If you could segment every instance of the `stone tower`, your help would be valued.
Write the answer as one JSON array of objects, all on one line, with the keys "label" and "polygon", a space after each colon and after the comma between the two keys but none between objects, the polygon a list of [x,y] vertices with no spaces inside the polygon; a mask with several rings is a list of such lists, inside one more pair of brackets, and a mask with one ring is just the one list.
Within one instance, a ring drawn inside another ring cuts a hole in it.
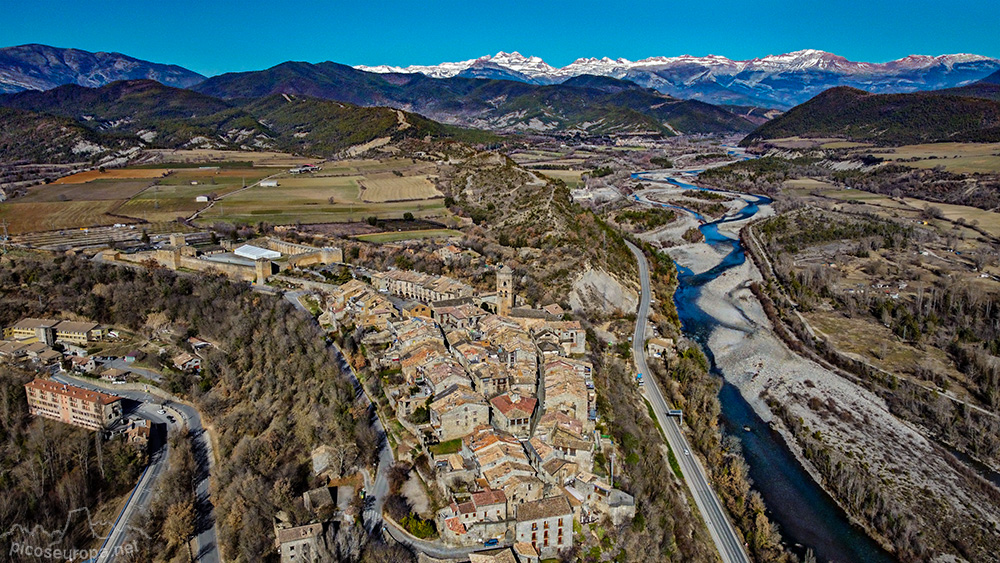
[{"label": "stone tower", "polygon": [[255,260],[256,283],[259,285],[264,285],[272,272],[272,263],[270,259],[264,258],[260,258]]},{"label": "stone tower", "polygon": [[500,316],[509,316],[514,305],[513,276],[513,270],[507,266],[503,266],[497,273],[497,311]]}]

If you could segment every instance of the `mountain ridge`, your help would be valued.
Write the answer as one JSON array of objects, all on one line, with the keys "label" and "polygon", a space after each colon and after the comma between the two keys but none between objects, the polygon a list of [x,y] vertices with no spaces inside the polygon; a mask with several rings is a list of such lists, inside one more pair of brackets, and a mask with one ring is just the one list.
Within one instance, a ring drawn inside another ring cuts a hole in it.
[{"label": "mountain ridge", "polygon": [[331,62],[318,63],[288,62],[260,71],[230,73],[210,78],[191,88],[198,92],[225,99],[281,94],[303,95],[368,106],[387,106],[420,114],[443,123],[490,130],[538,132],[573,131],[594,135],[647,133],[661,135],[749,132],[757,125],[736,112],[698,101],[680,99],[613,77],[579,78],[566,84],[539,85],[521,81],[469,78],[457,75],[449,78],[434,78],[418,73],[372,73]]},{"label": "mountain ridge", "polygon": [[47,90],[66,84],[76,84],[81,86],[98,87],[115,81],[135,79],[151,79],[169,86],[188,87],[204,80],[205,76],[176,65],[149,62],[117,52],[92,52],[70,48],[62,48],[39,44],[27,44],[16,46],[0,48],[0,93],[10,93],[27,90]]},{"label": "mountain ridge", "polygon": [[386,107],[367,107],[317,98],[276,94],[241,100],[222,100],[189,90],[170,87],[151,80],[118,81],[98,88],[68,85],[46,91],[28,91],[0,96],[0,161],[60,162],[103,158],[116,152],[148,148],[202,148],[291,151],[300,154],[331,156],[342,150],[380,138],[398,139],[429,136],[475,141],[494,141],[495,137],[488,133],[462,130],[430,120],[418,115]]},{"label": "mountain ridge", "polygon": [[856,62],[825,51],[806,49],[799,51],[744,60],[732,60],[719,55],[698,56],[652,57],[634,61],[622,58],[580,58],[561,68],[553,67],[537,57],[526,57],[517,52],[503,52],[464,61],[402,67],[385,65],[354,67],[369,72],[387,74],[407,74],[418,73],[437,78],[453,77],[476,65],[489,64],[511,72],[509,79],[526,81],[540,85],[560,83],[572,77],[584,74],[608,76],[629,80],[672,96],[733,105],[766,105],[770,107],[789,108],[806,101],[823,90],[837,86],[851,86],[879,93],[900,93],[962,86],[976,81],[1000,69],[1000,59],[965,53],[934,56],[912,55],[883,63]]},{"label": "mountain ridge", "polygon": [[773,139],[791,137],[833,137],[888,146],[949,141],[968,142],[1000,142],[1000,103],[991,99],[935,92],[924,92],[893,94],[876,94],[845,86],[828,89],[805,103],[762,125],[742,140],[740,146],[752,146]]}]

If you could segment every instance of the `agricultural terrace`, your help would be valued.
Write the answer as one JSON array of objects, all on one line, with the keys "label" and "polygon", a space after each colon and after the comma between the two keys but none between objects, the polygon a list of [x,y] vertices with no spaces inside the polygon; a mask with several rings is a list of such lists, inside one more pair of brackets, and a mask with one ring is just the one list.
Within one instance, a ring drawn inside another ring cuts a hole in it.
[{"label": "agricultural terrace", "polygon": [[206,206],[206,203],[196,202],[196,198],[201,195],[212,195],[216,197],[231,193],[275,173],[275,169],[257,168],[186,168],[175,170],[122,205],[120,213],[128,216],[153,222],[174,220],[178,217],[187,217]]},{"label": "agricultural terrace", "polygon": [[143,179],[152,179],[164,177],[169,173],[169,169],[156,168],[158,169],[114,169],[102,171],[98,170],[92,170],[74,174],[57,179],[52,183],[56,185],[67,184],[81,184],[99,180]]},{"label": "agricultural terrace", "polygon": [[384,243],[397,242],[407,240],[416,240],[439,239],[464,236],[462,232],[449,229],[429,229],[427,230],[421,230],[381,233],[358,235],[352,238],[366,242],[377,243]]},{"label": "agricultural terrace", "polygon": [[980,173],[995,174],[1000,173],[1000,143],[935,143],[931,144],[908,145],[890,149],[879,149],[872,155],[916,168],[933,168],[940,166],[953,173]]},{"label": "agricultural terrace", "polygon": [[318,164],[322,159],[302,157],[280,152],[270,152],[230,151],[210,149],[190,149],[186,150],[152,149],[147,151],[154,156],[154,161],[158,164],[223,164],[231,162],[249,162],[258,167],[291,167],[306,164]]},{"label": "agricultural terrace", "polygon": [[386,202],[420,200],[443,197],[441,193],[427,176],[414,176],[400,177],[393,175],[364,177],[360,182],[362,188],[361,199],[366,202],[382,203]]},{"label": "agricultural terrace", "polygon": [[321,171],[310,174],[294,175],[285,173],[277,177],[278,187],[254,186],[222,199],[201,214],[197,220],[206,225],[219,221],[253,224],[263,221],[272,224],[358,222],[372,216],[380,218],[401,218],[408,212],[419,218],[442,218],[448,214],[442,197],[429,179],[437,170],[436,165],[407,159],[387,159],[383,160],[350,160],[325,163]]},{"label": "agricultural terrace", "polygon": [[583,187],[585,184],[581,176],[588,171],[582,170],[554,170],[536,170],[536,172],[550,178],[560,180],[564,182],[568,188],[573,189]]}]

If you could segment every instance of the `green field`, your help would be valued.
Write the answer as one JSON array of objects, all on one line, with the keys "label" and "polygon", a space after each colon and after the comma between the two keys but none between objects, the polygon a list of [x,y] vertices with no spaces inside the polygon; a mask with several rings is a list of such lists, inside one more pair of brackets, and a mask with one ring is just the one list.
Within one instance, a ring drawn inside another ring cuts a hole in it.
[{"label": "green field", "polygon": [[457,237],[464,236],[461,232],[449,229],[430,229],[428,230],[420,230],[359,235],[355,236],[355,239],[367,242],[379,243],[396,242],[406,240],[412,240]]},{"label": "green field", "polygon": [[551,178],[561,180],[571,189],[582,187],[586,184],[581,177],[587,171],[581,170],[534,170],[535,172]]},{"label": "green field", "polygon": [[[932,144],[908,145],[892,149],[878,151],[871,154],[890,160],[900,161],[899,164],[919,168],[932,168],[940,166],[953,173],[1000,173],[1000,143],[930,143]],[[919,160],[907,161],[911,159]]]},{"label": "green field", "polygon": [[[374,216],[381,219],[400,218],[410,212],[417,218],[444,218],[450,215],[429,177],[437,175],[436,164],[394,157],[382,160],[352,160],[327,163],[319,173],[295,176],[274,167],[186,167],[173,169],[163,178],[156,171],[126,168],[100,173],[85,173],[95,177],[85,183],[44,185],[31,188],[24,197],[0,206],[0,217],[8,221],[11,234],[146,221],[167,222],[205,210],[198,218],[200,225],[210,225],[216,221],[251,224],[266,222],[274,224],[356,222]],[[239,159],[245,161],[254,153],[227,153],[223,151],[183,152],[183,159],[208,158],[229,162]],[[362,180],[371,183],[370,195],[378,199],[408,199],[412,201],[362,201]],[[279,154],[261,155],[271,163],[303,160]],[[280,184],[276,187],[251,186],[261,179],[274,176]],[[217,201],[213,206],[194,200],[201,195],[213,195]],[[170,153],[171,157],[182,159],[181,154]]]},{"label": "green field", "polygon": [[[427,179],[427,174],[436,172],[436,165],[405,159],[355,160],[327,163],[320,172],[304,175],[283,174],[277,177],[278,187],[255,186],[222,199],[199,216],[199,222],[208,226],[217,221],[253,224],[264,221],[272,224],[358,222],[372,216],[380,218],[402,218],[405,213],[412,213],[416,218],[441,217],[448,215],[443,198],[439,196],[409,201],[393,201],[377,202],[363,201],[362,182],[404,186],[417,185],[416,197],[437,193]],[[393,188],[385,192],[390,196],[394,194],[404,198],[399,188]]]},{"label": "green field", "polygon": [[141,192],[156,181],[154,180],[97,180],[86,183],[80,184],[52,184],[34,187],[23,197],[17,199],[14,203],[29,203],[52,202],[120,200],[125,200]]}]

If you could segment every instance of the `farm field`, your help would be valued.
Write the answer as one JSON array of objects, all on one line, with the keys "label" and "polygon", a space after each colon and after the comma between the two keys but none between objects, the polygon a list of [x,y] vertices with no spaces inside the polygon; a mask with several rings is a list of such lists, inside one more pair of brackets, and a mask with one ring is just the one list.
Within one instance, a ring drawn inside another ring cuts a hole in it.
[{"label": "farm field", "polygon": [[40,231],[68,229],[136,222],[125,218],[111,215],[122,202],[121,200],[95,200],[91,201],[27,202],[6,203],[0,206],[0,220],[8,221],[8,230],[11,235]]},{"label": "farm field", "polygon": [[172,170],[171,174],[161,179],[158,183],[162,185],[173,184],[189,184],[194,181],[200,184],[229,183],[242,185],[244,179],[248,185],[261,179],[276,173],[278,171],[271,169],[249,168],[187,168]]},{"label": "farm field", "polygon": [[216,168],[203,169],[197,168],[173,170],[154,168],[126,168],[109,170],[105,172],[90,171],[62,178],[50,184],[30,188],[25,196],[4,204],[0,210],[0,217],[6,218],[10,224],[9,229],[12,234],[77,228],[145,221],[158,222],[174,221],[180,216],[187,217],[207,204],[194,202],[197,195],[208,194],[222,195],[240,189],[245,181],[249,184],[274,173],[275,169],[247,168],[232,169]]},{"label": "farm field", "polygon": [[118,181],[103,179],[82,184],[61,184],[55,183],[30,188],[25,196],[12,201],[11,205],[26,203],[80,201],[117,200],[126,200],[143,191],[152,184],[154,180],[128,180]]},{"label": "farm field", "polygon": [[367,202],[381,203],[395,201],[424,200],[443,196],[426,175],[400,177],[392,175],[378,177],[366,177],[359,182],[363,189],[361,193],[361,200]]},{"label": "farm field", "polygon": [[56,185],[65,184],[80,184],[100,180],[143,179],[150,179],[161,178],[167,175],[170,170],[157,168],[151,169],[126,168],[124,169],[112,169],[102,172],[95,170],[81,172],[57,179],[52,183]]},{"label": "farm field", "polygon": [[883,370],[913,374],[919,372],[920,368],[929,369],[946,374],[955,381],[964,381],[965,377],[957,371],[945,352],[937,347],[927,346],[925,350],[920,350],[896,338],[888,328],[877,323],[858,318],[848,318],[838,313],[826,311],[816,311],[804,314],[811,325],[833,341],[837,349],[850,353]]},{"label": "farm field", "polygon": [[265,152],[231,151],[208,149],[191,149],[185,150],[153,149],[146,152],[154,154],[158,163],[202,163],[225,162],[252,162],[256,166],[289,167],[308,163],[313,164],[320,163],[320,159],[302,157],[280,152]]},{"label": "farm field", "polygon": [[9,231],[12,235],[32,232],[68,229],[137,222],[126,217],[113,215],[121,214],[120,208],[126,201],[147,189],[156,179],[134,180],[112,180],[103,178],[80,184],[48,184],[30,188],[25,196],[0,205],[0,218],[9,221]]},{"label": "farm field", "polygon": [[993,212],[973,207],[940,203],[929,203],[922,200],[910,198],[903,198],[906,203],[917,209],[921,209],[927,204],[942,210],[943,215],[947,220],[955,221],[959,219],[963,219],[969,223],[976,222],[977,226],[995,237],[1000,237],[1000,213]]},{"label": "farm field", "polygon": [[582,187],[586,184],[581,177],[587,171],[581,170],[534,170],[535,172],[550,178],[561,180],[571,189]]},{"label": "farm field", "polygon": [[582,167],[587,160],[583,158],[557,158],[559,159],[546,160],[538,162],[526,163],[525,166],[530,169],[533,166],[553,166],[576,167]]},{"label": "farm field", "polygon": [[358,235],[352,238],[367,242],[380,243],[393,242],[409,240],[460,237],[464,235],[461,232],[449,229],[432,229],[428,230],[421,230]]},{"label": "farm field", "polygon": [[[365,159],[339,161],[327,163],[320,172],[299,175],[283,174],[276,178],[278,187],[255,186],[222,199],[201,214],[198,220],[205,225],[218,221],[252,223],[264,221],[274,224],[312,224],[362,221],[371,216],[382,218],[401,218],[408,211],[418,218],[447,216],[443,198],[428,177],[438,170],[434,164],[401,158],[377,160]],[[397,177],[393,170],[404,175]]]},{"label": "farm field", "polygon": [[197,222],[202,225],[209,225],[216,222],[255,224],[262,221],[279,225],[299,223],[308,224],[360,222],[371,216],[382,218],[402,218],[406,212],[411,212],[417,218],[441,218],[449,215],[442,200],[434,200],[416,205],[412,202],[399,202],[367,205],[335,204],[312,202],[296,205],[289,205],[275,202],[269,207],[263,202],[249,206],[234,206],[226,199],[221,204],[217,204],[200,215]]},{"label": "farm field", "polygon": [[212,195],[216,197],[231,193],[260,180],[275,173],[275,169],[248,168],[214,169],[189,168],[173,170],[169,175],[127,201],[121,208],[120,213],[126,215],[149,221],[172,221],[180,217],[187,217],[208,205],[194,200],[200,195]]},{"label": "farm field", "polygon": [[216,221],[255,223],[265,221],[275,224],[348,222],[361,221],[372,215],[382,218],[397,218],[410,211],[417,217],[440,216],[445,213],[443,198],[415,201],[368,203],[360,199],[361,190],[358,182],[361,176],[310,176],[306,177],[282,177],[277,187],[266,188],[257,186],[221,200],[198,217],[201,221],[209,223]]},{"label": "farm field", "polygon": [[[209,206],[194,200],[202,194],[223,198],[198,218],[204,224],[220,221],[254,224],[264,221],[276,224],[307,223],[328,223],[361,221],[373,215],[382,218],[401,218],[407,211],[419,218],[447,216],[442,197],[429,178],[437,171],[435,164],[408,159],[394,158],[379,160],[349,160],[332,163],[330,168],[314,174],[292,175],[273,168],[243,166],[229,167],[222,162],[212,167],[152,168],[130,168],[77,174],[52,184],[31,188],[25,196],[2,206],[0,217],[8,220],[11,234],[87,227],[145,221],[163,223],[189,216]],[[279,153],[235,153],[231,151],[166,151],[178,158],[182,156],[234,159],[264,156],[274,163],[286,156]],[[256,186],[240,191],[264,178],[276,175],[279,184],[276,188]],[[363,200],[362,181],[366,187]]]},{"label": "farm field", "polygon": [[231,184],[227,185],[212,186],[208,191],[208,186],[172,185],[159,185],[151,187],[124,203],[118,211],[121,214],[152,222],[171,221],[181,216],[187,217],[208,204],[194,201],[197,196],[210,193],[219,195],[239,189],[241,185]]},{"label": "farm field", "polygon": [[941,165],[948,171],[958,173],[1000,173],[1000,143],[933,143],[931,144],[909,145],[887,150],[880,150],[871,154],[888,160],[903,161],[913,158],[920,159],[912,162],[897,162],[900,164],[917,168],[933,168]]}]

